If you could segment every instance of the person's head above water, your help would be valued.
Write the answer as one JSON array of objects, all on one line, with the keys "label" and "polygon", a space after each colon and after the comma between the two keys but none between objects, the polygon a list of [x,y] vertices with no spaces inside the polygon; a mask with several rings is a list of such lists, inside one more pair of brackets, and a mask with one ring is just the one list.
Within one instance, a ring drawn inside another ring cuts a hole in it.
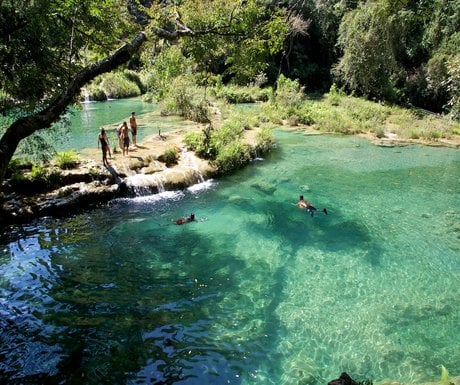
[{"label": "person's head above water", "polygon": [[299,200],[304,200],[304,196],[302,195],[300,195],[299,198]]}]

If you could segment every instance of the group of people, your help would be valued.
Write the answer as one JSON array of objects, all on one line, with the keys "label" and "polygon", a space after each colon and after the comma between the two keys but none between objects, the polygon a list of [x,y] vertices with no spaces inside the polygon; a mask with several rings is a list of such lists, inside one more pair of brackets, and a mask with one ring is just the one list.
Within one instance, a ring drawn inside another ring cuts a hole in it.
[{"label": "group of people", "polygon": [[[137,124],[135,114],[135,112],[132,112],[129,121],[130,127],[128,127],[126,120],[117,127],[117,134],[119,142],[119,146],[123,149],[123,156],[128,154],[130,142],[129,131],[131,131],[132,141],[134,146],[137,146],[136,142],[137,130]],[[108,168],[109,164],[107,158],[107,152],[111,159],[111,153],[109,141],[105,130],[102,126],[98,139],[98,148],[101,147],[102,151],[102,158],[104,166]],[[317,210],[311,203],[304,199],[303,195],[299,195],[299,200],[296,204],[299,208],[304,209],[313,217]],[[192,213],[189,217],[180,218],[175,221],[175,224],[180,225],[195,221],[195,214]],[[328,213],[326,207],[320,211],[327,215]]]},{"label": "group of people", "polygon": [[[128,155],[129,147],[130,144],[129,131],[131,131],[132,141],[133,145],[137,146],[136,138],[137,136],[137,124],[135,114],[135,112],[132,112],[129,121],[130,127],[128,127],[126,120],[117,127],[117,134],[119,145],[123,152],[123,156]],[[104,166],[108,168],[109,164],[107,158],[107,152],[111,159],[111,154],[109,141],[105,130],[102,126],[100,132],[98,136],[98,148],[101,147],[102,153],[102,158]]]}]

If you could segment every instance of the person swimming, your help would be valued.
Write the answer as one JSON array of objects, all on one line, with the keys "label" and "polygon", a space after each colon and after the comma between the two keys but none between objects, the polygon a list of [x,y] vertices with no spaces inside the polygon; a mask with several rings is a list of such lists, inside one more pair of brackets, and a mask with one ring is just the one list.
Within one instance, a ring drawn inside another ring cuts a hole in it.
[{"label": "person swimming", "polygon": [[[300,208],[303,209],[305,209],[313,218],[315,211],[317,211],[317,208],[312,205],[311,203],[304,199],[303,195],[299,195],[299,200],[296,205]],[[325,214],[327,215],[328,213],[326,208],[322,209],[324,210],[320,210]]]},{"label": "person swimming", "polygon": [[192,214],[188,217],[185,217],[177,219],[175,222],[175,224],[180,225],[190,222],[195,221],[195,215],[194,213],[190,213]]}]

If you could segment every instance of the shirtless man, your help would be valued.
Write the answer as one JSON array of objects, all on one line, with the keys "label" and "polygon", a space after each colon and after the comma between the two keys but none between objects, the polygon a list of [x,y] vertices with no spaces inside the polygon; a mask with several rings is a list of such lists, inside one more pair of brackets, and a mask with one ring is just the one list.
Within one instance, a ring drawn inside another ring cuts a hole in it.
[{"label": "shirtless man", "polygon": [[117,135],[120,149],[123,149],[123,130],[125,127],[126,126],[127,128],[126,122],[123,122],[117,127],[116,132],[117,130]]},{"label": "shirtless man", "polygon": [[129,130],[128,126],[126,122],[123,122],[121,128],[121,138],[123,145],[123,157],[125,154],[128,155],[129,145]]},{"label": "shirtless man", "polygon": [[132,112],[131,115],[129,122],[130,122],[130,125],[132,136],[133,145],[136,146],[137,126],[137,124],[135,116],[135,112]]},{"label": "shirtless man", "polygon": [[[299,200],[296,205],[300,208],[303,209],[305,209],[312,217],[314,216],[314,212],[318,210],[309,202],[304,199],[303,195],[299,195]],[[328,214],[326,208],[325,208],[321,211],[323,212],[327,215]]]}]

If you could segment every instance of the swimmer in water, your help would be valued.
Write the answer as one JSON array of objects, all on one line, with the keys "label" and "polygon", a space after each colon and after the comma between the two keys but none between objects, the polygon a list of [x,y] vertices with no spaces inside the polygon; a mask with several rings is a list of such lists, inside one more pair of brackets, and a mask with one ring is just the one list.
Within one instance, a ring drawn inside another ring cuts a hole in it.
[{"label": "swimmer in water", "polygon": [[192,214],[188,217],[185,217],[177,219],[175,222],[175,224],[180,225],[191,222],[195,221],[195,215],[194,213],[190,213]]},{"label": "swimmer in water", "polygon": [[[314,212],[318,210],[309,202],[304,199],[303,195],[299,195],[299,200],[296,205],[300,208],[305,209],[312,217],[314,216]],[[324,210],[320,210],[325,214],[327,215],[328,213],[326,208],[322,209]]]}]

